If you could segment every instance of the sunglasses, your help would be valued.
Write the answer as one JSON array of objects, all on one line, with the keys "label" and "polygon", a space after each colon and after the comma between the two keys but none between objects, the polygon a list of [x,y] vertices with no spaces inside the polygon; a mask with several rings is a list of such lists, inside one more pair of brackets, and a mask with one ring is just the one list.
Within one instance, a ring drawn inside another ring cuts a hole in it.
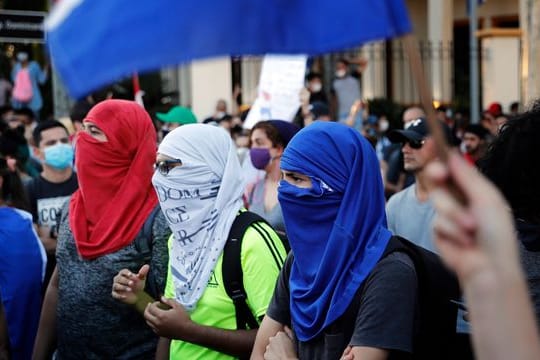
[{"label": "sunglasses", "polygon": [[172,159],[168,160],[163,160],[155,163],[154,165],[154,169],[159,171],[160,175],[166,176],[172,168],[182,165],[182,161],[179,159]]},{"label": "sunglasses", "polygon": [[421,149],[425,142],[425,139],[420,140],[416,140],[408,139],[402,142],[402,146],[406,145],[404,144],[409,144],[409,146],[413,149]]}]

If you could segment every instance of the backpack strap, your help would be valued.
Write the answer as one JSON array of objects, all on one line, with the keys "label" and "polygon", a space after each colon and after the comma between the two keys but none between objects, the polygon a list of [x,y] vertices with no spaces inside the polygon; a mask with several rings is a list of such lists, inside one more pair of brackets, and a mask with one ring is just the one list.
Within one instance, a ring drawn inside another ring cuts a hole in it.
[{"label": "backpack strap", "polygon": [[[145,263],[149,263],[152,257],[153,237],[153,232],[152,228],[157,214],[160,210],[160,204],[156,205],[147,218],[144,223],[140,234],[136,238],[134,244],[135,248],[142,257]],[[159,296],[158,292],[155,285],[155,281],[153,281],[153,273],[151,269],[146,282],[146,287],[151,294],[155,296]]]},{"label": "backpack strap", "polygon": [[144,258],[145,262],[149,261],[151,259],[152,251],[153,232],[152,230],[154,221],[158,211],[159,211],[160,207],[158,204],[152,211],[149,215],[145,221],[141,230],[140,236],[137,236],[134,244],[136,249]]},{"label": "backpack strap", "polygon": [[259,325],[246,302],[247,296],[243,282],[243,272],[241,262],[241,248],[244,235],[247,230],[253,223],[260,222],[267,223],[262,217],[249,211],[245,211],[237,215],[233,223],[226,243],[223,252],[222,273],[225,290],[234,303],[236,315],[237,329],[257,329]]}]

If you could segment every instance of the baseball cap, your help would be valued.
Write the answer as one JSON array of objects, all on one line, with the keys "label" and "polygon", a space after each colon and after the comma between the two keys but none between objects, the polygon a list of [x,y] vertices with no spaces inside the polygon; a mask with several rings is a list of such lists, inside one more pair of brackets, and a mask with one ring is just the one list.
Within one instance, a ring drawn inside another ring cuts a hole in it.
[{"label": "baseball cap", "polygon": [[492,102],[485,111],[495,117],[496,117],[502,114],[502,108],[501,104],[497,102]]},{"label": "baseball cap", "polygon": [[[394,143],[402,143],[408,141],[420,141],[429,135],[429,130],[428,125],[426,119],[422,118],[419,118],[413,121],[412,121],[410,126],[405,130],[395,130],[391,131],[388,135],[389,140]],[[447,125],[442,122],[438,121],[438,122],[442,128],[447,141],[450,144],[454,144],[454,139],[450,129]]]},{"label": "baseball cap", "polygon": [[157,118],[161,121],[169,123],[178,123],[184,125],[188,124],[197,123],[197,119],[190,109],[184,107],[178,106],[174,106],[166,113],[156,113]]}]

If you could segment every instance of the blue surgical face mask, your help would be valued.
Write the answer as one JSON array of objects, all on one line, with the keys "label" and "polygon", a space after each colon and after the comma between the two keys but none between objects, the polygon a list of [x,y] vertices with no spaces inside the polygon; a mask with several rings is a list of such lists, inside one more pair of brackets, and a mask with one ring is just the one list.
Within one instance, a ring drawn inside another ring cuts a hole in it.
[{"label": "blue surgical face mask", "polygon": [[45,163],[46,164],[54,168],[62,170],[73,165],[74,154],[73,147],[69,144],[64,144],[60,143],[55,145],[47,147],[44,151]]}]

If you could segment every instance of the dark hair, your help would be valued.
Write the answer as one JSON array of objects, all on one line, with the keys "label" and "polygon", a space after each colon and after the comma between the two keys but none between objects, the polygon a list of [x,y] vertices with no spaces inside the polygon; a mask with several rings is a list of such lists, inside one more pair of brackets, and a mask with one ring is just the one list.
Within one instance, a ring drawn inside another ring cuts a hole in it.
[{"label": "dark hair", "polygon": [[16,129],[6,129],[2,133],[0,137],[0,155],[9,156],[13,156],[13,157],[17,156],[19,147],[22,146],[27,146],[27,142],[23,134],[19,133]]},{"label": "dark hair", "polygon": [[31,109],[24,107],[23,108],[17,109],[14,110],[14,114],[17,115],[21,115],[26,116],[33,120],[34,118],[35,120],[35,115],[33,111]]},{"label": "dark hair", "polygon": [[310,72],[306,77],[306,79],[308,82],[312,80],[317,78],[318,79],[322,79],[322,77],[320,73],[316,72]]},{"label": "dark hair", "polygon": [[13,172],[8,169],[6,159],[0,156],[0,176],[2,179],[2,184],[0,188],[0,198],[9,206],[25,210],[29,210],[28,202],[25,191],[20,178],[17,172]]},{"label": "dark hair", "polygon": [[535,223],[540,223],[540,168],[537,164],[537,157],[540,152],[540,102],[535,103],[530,110],[511,119],[502,127],[498,135],[488,149],[485,157],[481,162],[481,167],[485,175],[499,188],[510,204],[516,217]]},{"label": "dark hair", "polygon": [[33,131],[32,136],[33,134],[33,139],[35,147],[39,147],[39,145],[42,139],[41,135],[43,131],[53,128],[59,127],[64,129],[69,136],[69,133],[67,129],[61,122],[54,120],[45,120],[47,121],[40,122]]},{"label": "dark hair", "polygon": [[514,102],[510,104],[510,111],[518,111],[519,109],[519,102]]},{"label": "dark hair", "polygon": [[350,64],[348,60],[342,57],[336,60],[336,64],[339,63],[341,63],[345,65],[345,66],[349,66],[349,64]]},{"label": "dark hair", "polygon": [[70,118],[73,123],[76,122],[82,122],[89,112],[93,106],[93,105],[89,103],[86,99],[82,99],[75,103],[71,109],[70,114]]},{"label": "dark hair", "polygon": [[0,117],[4,116],[7,112],[15,110],[9,105],[5,105],[0,107]]},{"label": "dark hair", "polygon": [[249,137],[249,147],[253,146],[252,145],[251,140],[251,136],[255,130],[259,129],[265,132],[266,135],[271,142],[273,147],[280,146],[284,148],[286,144],[280,135],[277,128],[267,121],[260,121],[252,128]]}]

